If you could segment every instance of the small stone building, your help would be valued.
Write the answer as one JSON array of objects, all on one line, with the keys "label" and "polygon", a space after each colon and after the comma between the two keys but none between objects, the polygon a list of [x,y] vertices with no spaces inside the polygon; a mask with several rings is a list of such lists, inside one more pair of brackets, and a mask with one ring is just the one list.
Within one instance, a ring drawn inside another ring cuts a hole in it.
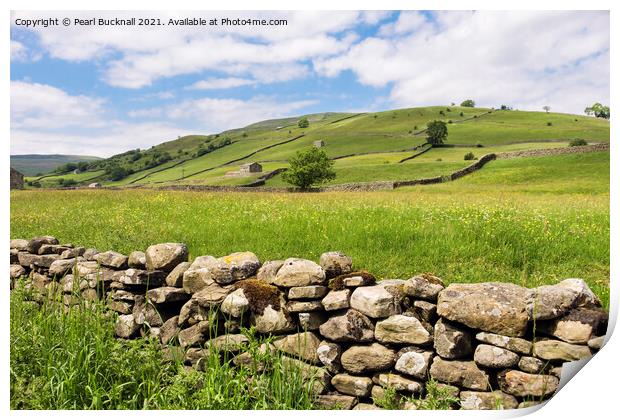
[{"label": "small stone building", "polygon": [[240,171],[238,171],[242,174],[253,173],[258,173],[262,172],[262,165],[256,162],[252,162],[250,163],[244,164],[240,166]]},{"label": "small stone building", "polygon": [[24,187],[24,175],[18,171],[11,167],[10,170],[10,189],[23,189]]},{"label": "small stone building", "polygon": [[323,140],[317,140],[316,142],[315,140],[313,144],[315,148],[321,148],[325,146],[325,144]]}]

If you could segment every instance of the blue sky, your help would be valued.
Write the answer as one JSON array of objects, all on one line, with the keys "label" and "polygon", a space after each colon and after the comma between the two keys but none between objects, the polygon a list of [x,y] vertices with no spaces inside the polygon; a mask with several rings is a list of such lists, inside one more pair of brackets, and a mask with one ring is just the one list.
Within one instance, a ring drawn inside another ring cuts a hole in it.
[{"label": "blue sky", "polygon": [[[553,111],[579,113],[592,102],[609,102],[609,14],[605,12],[270,12],[217,12],[12,12],[11,45],[11,153],[59,153],[107,156],[137,147],[143,148],[187,134],[217,132],[265,119],[327,111],[370,111],[416,106],[447,104],[472,97],[481,106],[511,105],[519,109],[540,110],[543,105],[551,105]],[[261,27],[113,27],[71,26],[27,28],[17,24],[18,19],[126,17],[159,17],[163,22],[184,17],[251,17],[288,20],[288,25]]]}]

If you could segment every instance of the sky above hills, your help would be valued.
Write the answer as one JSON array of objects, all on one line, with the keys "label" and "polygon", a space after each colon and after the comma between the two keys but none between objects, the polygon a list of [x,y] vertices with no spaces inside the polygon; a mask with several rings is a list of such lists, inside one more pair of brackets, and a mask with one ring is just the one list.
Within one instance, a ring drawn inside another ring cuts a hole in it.
[{"label": "sky above hills", "polygon": [[[479,106],[510,105],[517,109],[540,110],[544,104],[559,112],[582,113],[584,108],[594,102],[609,103],[609,12],[488,12],[334,12],[217,12],[14,12],[11,16],[11,154],[52,153],[96,155],[104,157],[134,148],[144,148],[187,134],[209,134],[266,119],[324,111],[373,111],[414,106],[448,104],[472,97]],[[180,26],[168,24],[170,19],[179,20],[186,18],[287,20],[286,25],[256,26]],[[128,19],[132,17],[160,19],[160,26],[82,26],[73,24],[74,19]],[[71,18],[71,26],[24,27],[24,19]]]}]

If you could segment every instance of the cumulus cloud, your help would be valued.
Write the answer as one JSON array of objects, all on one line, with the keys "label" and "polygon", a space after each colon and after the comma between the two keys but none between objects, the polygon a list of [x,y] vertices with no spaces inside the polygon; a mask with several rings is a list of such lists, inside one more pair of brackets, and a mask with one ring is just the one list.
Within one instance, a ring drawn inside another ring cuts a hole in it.
[{"label": "cumulus cloud", "polygon": [[317,102],[312,100],[280,101],[273,97],[256,96],[247,100],[209,97],[182,101],[171,105],[131,110],[129,115],[134,121],[124,121],[116,118],[107,107],[109,103],[105,99],[79,95],[71,95],[61,89],[48,85],[14,80],[11,84],[11,154],[42,153],[86,154],[104,157],[130,149],[144,148],[185,135],[195,133],[214,133],[267,119],[289,116]]},{"label": "cumulus cloud", "polygon": [[76,126],[101,127],[104,122],[104,100],[82,95],[73,96],[60,89],[49,85],[19,81],[11,81],[11,122],[13,128],[43,128],[50,129]]},{"label": "cumulus cloud", "polygon": [[256,84],[256,80],[240,78],[232,77],[229,78],[211,78],[206,80],[202,80],[195,83],[189,86],[188,89],[203,90],[207,90],[226,89]]},{"label": "cumulus cloud", "polygon": [[361,84],[378,87],[391,86],[390,98],[394,106],[412,106],[445,103],[475,97],[480,105],[497,106],[502,103],[536,109],[543,103],[552,103],[557,111],[580,112],[590,101],[609,101],[609,14],[604,12],[442,12],[436,13],[432,22],[415,13],[401,14],[396,22],[382,26],[378,36],[366,38],[352,46],[343,54],[314,60],[314,70],[331,78],[347,70],[353,71]]}]

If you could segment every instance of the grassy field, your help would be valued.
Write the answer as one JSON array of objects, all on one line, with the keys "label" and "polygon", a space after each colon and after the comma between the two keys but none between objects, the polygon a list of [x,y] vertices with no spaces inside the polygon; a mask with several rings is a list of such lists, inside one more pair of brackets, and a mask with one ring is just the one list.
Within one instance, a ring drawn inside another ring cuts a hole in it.
[{"label": "grassy field", "polygon": [[[331,184],[385,180],[401,180],[440,175],[466,165],[462,158],[470,149],[477,155],[496,151],[563,146],[571,139],[582,138],[590,142],[609,141],[609,122],[598,118],[556,113],[493,110],[482,108],[434,106],[361,114],[328,113],[309,115],[310,127],[300,129],[296,124],[298,117],[260,122],[246,127],[209,136],[191,135],[157,145],[145,151],[140,159],[129,163],[127,155],[122,162],[136,172],[119,181],[109,182],[102,171],[90,175],[99,176],[99,181],[112,186],[159,184],[170,183],[197,183],[213,185],[238,185],[236,181],[220,179],[222,173],[238,169],[240,164],[253,161],[268,165],[279,161],[279,167],[287,167],[287,160],[297,152],[310,147],[319,139],[325,142],[324,150],[332,158],[355,155],[344,159],[337,159],[335,167],[338,177]],[[402,165],[397,164],[398,160],[414,153],[412,149],[425,143],[424,130],[428,121],[441,120],[448,123],[448,144],[471,147],[461,147],[440,149]],[[218,142],[224,139],[231,140],[231,144],[200,156],[194,154],[199,147]],[[171,160],[149,169],[143,167],[155,152],[170,154]],[[66,174],[60,177],[82,183],[90,182],[81,175]],[[55,186],[59,177],[45,178],[44,187]],[[284,185],[281,179],[275,178],[268,185]]]},{"label": "grassy field", "polygon": [[438,185],[411,187],[393,191],[366,193],[295,193],[206,193],[141,190],[121,191],[17,191],[11,192],[11,238],[28,237],[43,234],[55,235],[62,241],[128,253],[157,242],[176,241],[188,243],[192,257],[206,254],[219,256],[250,249],[263,261],[294,256],[316,260],[326,250],[340,250],[352,256],[356,267],[367,269],[383,278],[405,278],[422,271],[434,272],[449,282],[508,281],[528,286],[551,283],[570,277],[583,277],[604,301],[608,302],[609,268],[609,152],[595,153],[494,161],[477,173],[453,182]]}]

